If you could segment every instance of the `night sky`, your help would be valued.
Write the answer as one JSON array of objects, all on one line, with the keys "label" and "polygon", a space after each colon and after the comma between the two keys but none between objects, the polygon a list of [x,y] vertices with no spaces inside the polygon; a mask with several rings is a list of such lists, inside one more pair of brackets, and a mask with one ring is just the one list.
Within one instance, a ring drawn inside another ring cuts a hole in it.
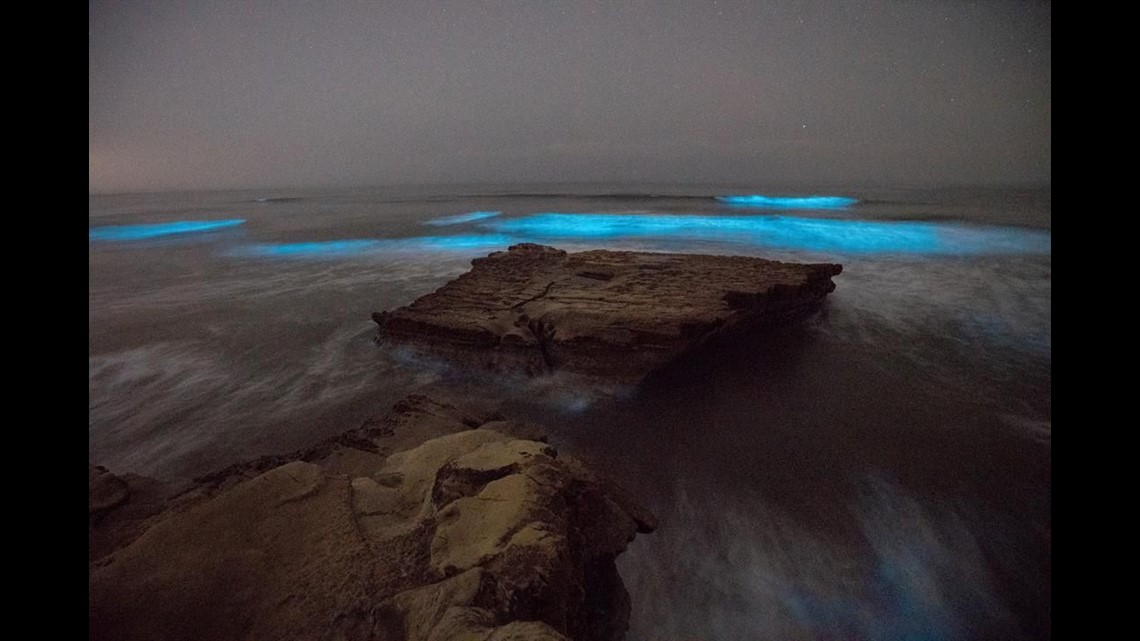
[{"label": "night sky", "polygon": [[229,188],[493,182],[919,184],[1049,182],[1051,167],[1051,8],[1044,2],[659,0],[484,2],[473,0],[303,2],[290,0],[92,0],[89,4],[89,151],[91,192]]}]

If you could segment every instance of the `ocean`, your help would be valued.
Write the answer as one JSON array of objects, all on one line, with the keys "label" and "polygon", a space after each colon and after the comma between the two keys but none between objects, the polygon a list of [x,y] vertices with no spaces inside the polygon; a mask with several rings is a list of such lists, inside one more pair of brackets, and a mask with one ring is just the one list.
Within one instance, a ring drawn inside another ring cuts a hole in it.
[{"label": "ocean", "polygon": [[[1051,628],[1051,200],[1049,187],[683,186],[451,186],[441,187],[307,189],[99,195],[89,197],[89,454],[94,465],[166,479],[188,478],[261,454],[286,452],[358,425],[409,393],[437,393],[503,406],[511,414],[544,423],[559,450],[586,459],[632,490],[662,521],[658,532],[638,537],[617,562],[633,601],[632,641],[710,639],[1047,639]],[[404,305],[468,270],[471,260],[518,242],[537,242],[571,250],[602,248],[747,255],[806,262],[840,262],[844,268],[821,314],[800,325],[682,358],[632,389],[580,389],[559,379],[490,377],[375,343],[370,313]]]}]

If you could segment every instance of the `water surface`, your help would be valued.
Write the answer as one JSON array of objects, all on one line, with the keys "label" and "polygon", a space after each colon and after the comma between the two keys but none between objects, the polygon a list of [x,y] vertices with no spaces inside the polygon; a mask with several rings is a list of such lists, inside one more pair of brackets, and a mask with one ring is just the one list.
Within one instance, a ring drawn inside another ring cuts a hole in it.
[{"label": "water surface", "polygon": [[[662,186],[494,187],[252,191],[91,196],[89,212],[89,441],[91,462],[118,470],[168,478],[190,477],[250,456],[289,450],[350,428],[414,390],[503,399],[508,410],[545,423],[562,450],[592,461],[629,486],[662,520],[658,532],[637,539],[618,563],[635,602],[630,639],[1032,639],[1046,637],[1050,621],[1051,441],[1051,217],[1049,190],[1000,188],[733,187]],[[493,379],[374,344],[370,313],[406,304],[467,270],[470,260],[516,242],[541,242],[569,249],[612,248],[733,254],[844,264],[823,314],[808,323],[682,359],[636,387],[608,396],[547,380]],[[732,206],[717,195],[852,198],[838,206]],[[123,230],[178,230],[176,234],[117,233]]]}]

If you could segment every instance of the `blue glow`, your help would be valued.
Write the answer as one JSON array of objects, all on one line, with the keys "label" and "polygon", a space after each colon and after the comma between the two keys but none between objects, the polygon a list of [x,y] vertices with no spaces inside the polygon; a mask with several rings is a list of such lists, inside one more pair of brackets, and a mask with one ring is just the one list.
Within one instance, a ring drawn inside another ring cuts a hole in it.
[{"label": "blue glow", "polygon": [[[782,600],[796,619],[821,638],[857,638],[872,641],[951,641],[964,638],[961,626],[951,613],[938,590],[947,579],[938,575],[933,560],[916,560],[903,567],[896,560],[877,558],[875,573],[868,587],[873,598],[865,601],[842,594],[820,594],[801,589],[793,589]],[[976,604],[952,603],[960,608]]]},{"label": "blue glow", "polygon": [[945,223],[819,219],[778,216],[708,216],[702,215],[542,213],[514,219],[493,221],[480,226],[539,242],[563,239],[665,238],[738,243],[768,248],[857,253],[952,254],[1049,254],[1052,235],[1047,231],[1002,227],[984,227]]},{"label": "blue glow", "polygon": [[769,196],[755,194],[751,195],[735,195],[719,196],[715,199],[730,205],[740,207],[772,208],[785,209],[842,209],[855,204],[859,201],[853,198],[834,196],[815,196],[793,197]]},{"label": "blue glow", "polygon": [[425,225],[442,226],[453,225],[482,220],[498,216],[503,212],[500,211],[477,211],[468,213],[432,219],[424,222]]},{"label": "blue glow", "polygon": [[504,249],[515,241],[511,238],[501,235],[458,235],[453,236],[418,237],[391,239],[353,239],[291,243],[266,243],[246,245],[235,250],[238,255],[265,257],[303,258],[336,258],[406,252],[470,251],[475,250]]},{"label": "blue glow", "polygon": [[243,224],[245,219],[231,219],[229,220],[197,221],[184,221],[156,224],[93,227],[89,229],[89,240],[125,241],[150,239],[174,235],[210,232]]},{"label": "blue glow", "polygon": [[336,241],[304,242],[300,243],[267,243],[251,245],[241,248],[240,252],[254,255],[269,256],[311,256],[315,255],[340,256],[357,254],[377,250],[381,244],[378,240],[340,240]]}]

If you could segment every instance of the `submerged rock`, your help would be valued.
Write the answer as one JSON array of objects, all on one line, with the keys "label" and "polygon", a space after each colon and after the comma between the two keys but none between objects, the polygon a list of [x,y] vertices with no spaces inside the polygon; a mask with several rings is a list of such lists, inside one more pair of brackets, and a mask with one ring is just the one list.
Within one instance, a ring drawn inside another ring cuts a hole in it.
[{"label": "submerged rock", "polygon": [[378,342],[406,344],[465,363],[506,371],[519,370],[534,375],[558,370],[617,379],[638,379],[692,346],[718,334],[801,317],[815,311],[825,296],[836,287],[831,279],[843,270],[839,264],[800,264],[745,257],[596,250],[574,253],[536,244],[520,244],[472,261],[473,269],[435,291],[402,308],[371,315],[379,327]]},{"label": "submerged rock", "polygon": [[[321,445],[271,460],[267,457],[199,479],[195,487],[167,500],[166,509],[101,558],[93,559],[90,568],[90,639],[360,639],[397,640],[489,639],[614,640],[625,638],[631,604],[613,562],[638,532],[652,532],[656,520],[611,483],[543,442],[518,438],[489,428],[526,429],[500,417],[482,416],[422,397],[408,397],[387,416]],[[101,468],[91,468],[90,504],[108,519],[131,504],[128,490]],[[429,439],[392,453],[394,443],[412,444],[417,434]]]}]

